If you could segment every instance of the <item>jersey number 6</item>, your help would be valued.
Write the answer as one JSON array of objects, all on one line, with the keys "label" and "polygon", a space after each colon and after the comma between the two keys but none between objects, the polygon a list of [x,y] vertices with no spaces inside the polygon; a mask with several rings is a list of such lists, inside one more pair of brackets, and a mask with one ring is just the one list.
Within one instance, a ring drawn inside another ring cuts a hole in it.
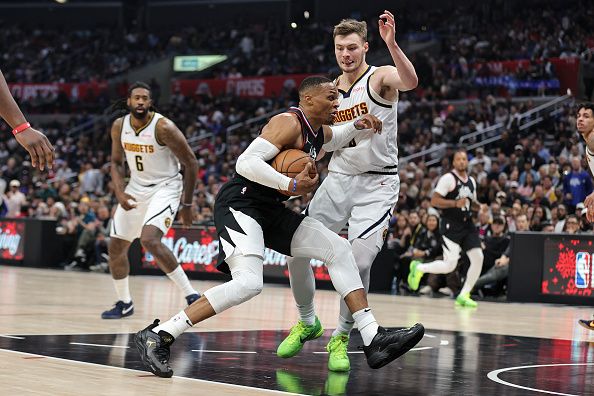
[{"label": "jersey number 6", "polygon": [[138,155],[134,157],[136,158],[135,159],[136,167],[138,171],[143,171],[144,169],[142,161],[142,156]]}]

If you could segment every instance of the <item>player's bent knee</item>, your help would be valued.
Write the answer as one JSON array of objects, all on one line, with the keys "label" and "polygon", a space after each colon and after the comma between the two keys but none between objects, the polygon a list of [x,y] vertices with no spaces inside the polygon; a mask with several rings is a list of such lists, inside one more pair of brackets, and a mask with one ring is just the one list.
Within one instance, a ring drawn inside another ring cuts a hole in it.
[{"label": "player's bent knee", "polygon": [[238,282],[239,286],[237,292],[237,297],[240,302],[244,302],[250,299],[255,297],[261,293],[263,289],[263,279],[259,277],[251,272],[247,271],[238,273],[233,277]]},{"label": "player's bent knee", "polygon": [[447,266],[447,273],[451,273],[451,272],[455,271],[456,268],[458,263],[458,259],[454,260],[450,259],[451,260],[446,260],[445,262]]},{"label": "player's bent knee", "polygon": [[362,274],[366,273],[370,270],[376,255],[374,252],[357,250],[353,248],[353,254],[355,258],[356,263],[360,273]]},{"label": "player's bent knee", "polygon": [[141,237],[141,241],[140,239],[141,244],[144,248],[150,252],[155,250],[161,243],[161,242],[160,238],[150,237]]}]

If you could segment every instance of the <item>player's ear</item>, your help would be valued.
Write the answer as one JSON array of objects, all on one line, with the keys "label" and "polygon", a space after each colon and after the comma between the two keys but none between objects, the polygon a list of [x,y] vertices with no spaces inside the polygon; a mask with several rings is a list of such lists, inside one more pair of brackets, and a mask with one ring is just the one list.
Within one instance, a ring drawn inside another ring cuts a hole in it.
[{"label": "player's ear", "polygon": [[305,102],[308,106],[313,106],[313,96],[310,94],[304,96]]},{"label": "player's ear", "polygon": [[131,105],[129,96],[126,101],[127,106],[130,107]]},{"label": "player's ear", "polygon": [[367,41],[366,41],[363,46],[365,54],[366,53],[367,53],[369,49],[369,45]]}]

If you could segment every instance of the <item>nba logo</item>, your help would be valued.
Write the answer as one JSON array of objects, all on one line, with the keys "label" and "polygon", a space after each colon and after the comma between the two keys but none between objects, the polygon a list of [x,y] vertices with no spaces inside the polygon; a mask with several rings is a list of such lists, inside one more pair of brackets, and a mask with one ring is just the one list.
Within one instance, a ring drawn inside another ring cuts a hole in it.
[{"label": "nba logo", "polygon": [[591,270],[591,257],[589,253],[585,252],[578,252],[576,256],[576,274],[575,283],[577,288],[587,288],[590,286]]}]

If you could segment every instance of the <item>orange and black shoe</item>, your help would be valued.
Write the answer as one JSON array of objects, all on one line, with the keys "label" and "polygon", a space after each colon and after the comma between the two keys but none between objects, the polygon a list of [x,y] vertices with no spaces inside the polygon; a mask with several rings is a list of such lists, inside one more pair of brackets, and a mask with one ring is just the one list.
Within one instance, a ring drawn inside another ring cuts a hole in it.
[{"label": "orange and black shoe", "polygon": [[583,327],[587,329],[592,330],[594,331],[594,320],[579,320],[578,323]]}]

